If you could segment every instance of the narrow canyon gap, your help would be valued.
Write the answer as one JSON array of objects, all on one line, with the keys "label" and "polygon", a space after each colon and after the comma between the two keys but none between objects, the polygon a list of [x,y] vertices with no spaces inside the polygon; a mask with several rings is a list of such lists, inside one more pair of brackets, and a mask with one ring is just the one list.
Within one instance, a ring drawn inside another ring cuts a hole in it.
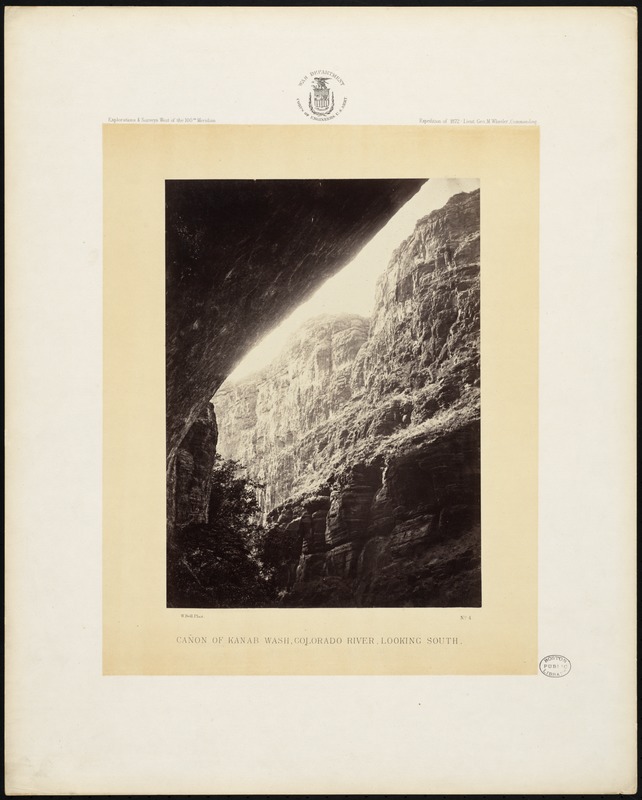
[{"label": "narrow canyon gap", "polygon": [[[478,606],[481,602],[480,536],[479,191],[459,194],[418,222],[413,233],[392,254],[379,282],[372,318],[352,314],[324,315],[306,323],[279,357],[254,376],[221,386],[245,352],[331,275],[348,263],[425,181],[411,180],[166,181],[167,457],[168,605],[183,607],[288,606]],[[247,509],[251,527],[240,526],[235,537],[247,540],[240,546],[223,522],[230,506],[221,491],[244,499],[243,486],[230,466],[223,469],[216,451],[241,462],[259,507]],[[261,557],[271,568],[252,572],[243,560],[257,540],[252,526],[260,528]],[[206,584],[233,580],[239,585],[228,590]],[[241,585],[264,581],[261,592],[245,591]],[[186,581],[199,585],[196,594],[183,590]],[[222,558],[218,569],[201,568]]]}]

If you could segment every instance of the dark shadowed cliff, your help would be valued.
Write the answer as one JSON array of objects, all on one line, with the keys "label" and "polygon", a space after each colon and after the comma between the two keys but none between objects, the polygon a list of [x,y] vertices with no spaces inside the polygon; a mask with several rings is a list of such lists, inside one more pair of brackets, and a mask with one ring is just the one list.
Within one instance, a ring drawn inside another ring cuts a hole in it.
[{"label": "dark shadowed cliff", "polygon": [[[202,465],[198,459],[205,454],[198,442],[216,444],[216,430],[206,434],[204,428],[211,416],[208,402],[241,357],[289,311],[297,307],[316,287],[350,261],[424,183],[425,179],[365,180],[166,180],[166,366],[167,504],[168,538],[189,520],[201,518],[206,512],[207,480],[201,481],[213,464],[213,454]],[[195,445],[201,456],[191,452]]]}]

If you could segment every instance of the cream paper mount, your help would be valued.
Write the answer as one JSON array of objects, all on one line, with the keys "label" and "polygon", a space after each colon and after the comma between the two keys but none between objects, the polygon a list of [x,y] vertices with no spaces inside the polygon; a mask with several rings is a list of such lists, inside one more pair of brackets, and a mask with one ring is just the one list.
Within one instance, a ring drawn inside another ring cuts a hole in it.
[{"label": "cream paper mount", "polygon": [[[103,127],[104,167],[104,276],[103,669],[105,675],[534,675],[537,669],[538,220],[539,130],[533,126],[416,127],[372,126],[210,126],[108,124]],[[195,614],[165,606],[165,180],[173,179],[424,178],[477,177],[481,185],[482,608],[204,609]],[[314,156],[320,147],[331,156],[321,161]]]}]

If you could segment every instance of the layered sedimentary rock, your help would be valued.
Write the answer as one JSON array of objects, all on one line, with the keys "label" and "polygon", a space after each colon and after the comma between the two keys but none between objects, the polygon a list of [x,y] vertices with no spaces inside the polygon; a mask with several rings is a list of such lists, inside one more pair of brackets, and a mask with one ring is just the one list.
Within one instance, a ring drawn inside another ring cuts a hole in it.
[{"label": "layered sedimentary rock", "polygon": [[322,315],[304,324],[295,335],[286,351],[265,369],[245,380],[224,385],[214,399],[217,412],[225,421],[219,440],[219,451],[223,456],[233,457],[247,467],[253,479],[265,487],[260,498],[264,510],[268,511],[286,500],[303,484],[318,481],[320,464],[319,459],[323,443],[316,434],[327,424],[331,427],[336,414],[353,398],[354,390],[352,372],[355,359],[368,337],[369,322],[360,315]]},{"label": "layered sedimentary rock", "polygon": [[292,535],[298,530],[305,544],[299,554],[294,547],[289,552],[290,570],[296,563],[296,571],[289,581],[286,603],[294,605],[403,606],[475,606],[480,604],[479,445],[479,425],[472,422],[451,432],[428,439],[389,455],[383,464],[353,464],[332,484],[328,495],[297,498],[276,511],[273,536]]},{"label": "layered sedimentary rock", "polygon": [[[191,445],[188,432],[209,415],[208,402],[241,357],[288,311],[295,308],[321,283],[347,263],[421,186],[425,179],[372,180],[166,180],[166,394],[168,537],[179,523],[174,516],[186,502],[176,484],[177,477],[184,473]],[[207,484],[195,489],[196,475],[207,473],[208,458],[197,464],[203,453],[197,445],[194,470],[188,479],[192,516],[206,513],[206,502],[197,513],[197,497],[206,497]]]},{"label": "layered sedimentary rock", "polygon": [[265,489],[261,499],[273,537],[281,537],[287,569],[282,570],[287,604],[300,605],[476,605],[480,604],[479,281],[479,192],[456,195],[443,207],[418,222],[413,234],[395,251],[379,283],[373,318],[369,322],[357,316],[323,317],[310,321],[275,365],[241,384],[227,386],[213,398],[222,430],[220,448],[224,455],[240,460]]}]

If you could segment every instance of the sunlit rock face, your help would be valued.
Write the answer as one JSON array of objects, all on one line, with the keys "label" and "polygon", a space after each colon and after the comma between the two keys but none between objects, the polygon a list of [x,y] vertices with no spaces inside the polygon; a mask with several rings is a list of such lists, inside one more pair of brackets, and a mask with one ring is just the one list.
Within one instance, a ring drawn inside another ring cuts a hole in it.
[{"label": "sunlit rock face", "polygon": [[237,383],[227,384],[217,393],[214,402],[218,415],[226,421],[220,432],[219,451],[223,456],[232,457],[246,466],[251,477],[265,487],[260,498],[264,511],[269,511],[286,500],[304,483],[318,481],[323,441],[317,435],[353,397],[355,389],[352,378],[354,361],[368,338],[369,322],[358,315],[324,315],[308,322],[299,330],[284,353],[263,371]]},{"label": "sunlit rock face", "polygon": [[261,500],[272,535],[295,543],[284,550],[285,605],[474,606],[481,603],[480,541],[479,191],[453,196],[445,206],[419,221],[412,235],[394,253],[379,283],[372,321],[351,315],[314,318],[297,335],[286,352],[275,364],[239,384],[226,386],[213,398],[221,429],[219,451],[242,462],[252,477],[265,486]]},{"label": "sunlit rock face", "polygon": [[436,406],[430,401],[443,390],[449,395],[448,406],[455,402],[457,393],[466,392],[477,397],[479,384],[479,269],[480,247],[479,216],[479,190],[473,193],[456,195],[446,205],[419,222],[413,234],[396,251],[378,286],[371,334],[363,358],[364,382],[370,396],[386,397],[398,391],[414,393],[415,415],[426,418]]}]

